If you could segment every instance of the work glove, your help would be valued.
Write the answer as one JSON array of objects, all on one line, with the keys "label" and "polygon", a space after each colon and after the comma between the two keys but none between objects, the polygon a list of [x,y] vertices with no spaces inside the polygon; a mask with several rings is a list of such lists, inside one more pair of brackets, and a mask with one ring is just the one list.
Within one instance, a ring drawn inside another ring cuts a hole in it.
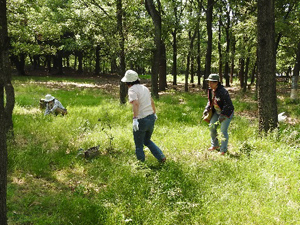
[{"label": "work glove", "polygon": [[156,113],[154,115],[156,121],[158,118],[158,117]]},{"label": "work glove", "polygon": [[133,120],[133,131],[135,132],[139,130],[139,123],[137,118],[136,118],[134,119]]},{"label": "work glove", "polygon": [[224,115],[220,115],[218,119],[218,120],[221,124],[226,118]]}]

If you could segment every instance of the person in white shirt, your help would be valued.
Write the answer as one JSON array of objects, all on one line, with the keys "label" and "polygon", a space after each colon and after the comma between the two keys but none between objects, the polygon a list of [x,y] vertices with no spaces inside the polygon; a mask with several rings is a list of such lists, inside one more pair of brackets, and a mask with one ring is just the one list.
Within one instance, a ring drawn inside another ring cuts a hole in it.
[{"label": "person in white shirt", "polygon": [[45,97],[44,102],[46,102],[46,107],[44,116],[45,115],[51,114],[59,115],[57,114],[62,114],[63,116],[67,114],[67,109],[64,107],[63,106],[60,101],[54,98],[51,94],[47,94]]},{"label": "person in white shirt", "polygon": [[145,154],[143,149],[144,145],[148,147],[156,159],[161,162],[165,162],[166,158],[161,150],[155,143],[151,141],[151,137],[154,130],[154,125],[157,118],[155,106],[153,99],[151,98],[151,94],[148,88],[140,84],[140,80],[137,73],[133,70],[129,70],[125,72],[125,76],[120,80],[128,85],[128,95],[129,101],[132,105],[133,113],[133,133],[136,150],[136,155],[137,159],[143,162],[145,161]]}]

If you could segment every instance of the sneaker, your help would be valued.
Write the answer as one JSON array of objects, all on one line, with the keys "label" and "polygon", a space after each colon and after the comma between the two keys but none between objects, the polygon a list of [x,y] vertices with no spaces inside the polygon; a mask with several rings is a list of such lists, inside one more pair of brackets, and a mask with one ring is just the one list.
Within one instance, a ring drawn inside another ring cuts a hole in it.
[{"label": "sneaker", "polygon": [[225,155],[226,152],[220,152],[220,155]]},{"label": "sneaker", "polygon": [[166,159],[166,157],[163,158],[163,160],[162,158],[160,162],[162,163],[165,163]]},{"label": "sneaker", "polygon": [[211,147],[207,149],[210,151],[213,151],[219,149],[219,146],[214,146],[216,147],[212,146]]}]

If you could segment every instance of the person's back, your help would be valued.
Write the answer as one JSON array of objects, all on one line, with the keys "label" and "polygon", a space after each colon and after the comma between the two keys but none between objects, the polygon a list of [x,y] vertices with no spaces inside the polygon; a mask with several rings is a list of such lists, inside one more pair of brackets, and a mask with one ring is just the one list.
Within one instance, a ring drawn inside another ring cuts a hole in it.
[{"label": "person's back", "polygon": [[149,115],[154,113],[151,103],[151,95],[149,89],[143,85],[139,84],[136,84],[132,86],[128,89],[129,102],[135,101],[133,100],[138,100],[139,104],[139,106],[138,119],[143,118]]}]

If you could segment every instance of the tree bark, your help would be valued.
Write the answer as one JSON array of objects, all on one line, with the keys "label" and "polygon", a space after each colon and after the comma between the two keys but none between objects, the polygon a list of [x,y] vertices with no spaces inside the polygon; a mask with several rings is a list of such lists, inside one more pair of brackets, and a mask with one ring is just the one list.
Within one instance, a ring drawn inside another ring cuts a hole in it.
[{"label": "tree bark", "polygon": [[275,27],[274,4],[274,0],[258,0],[258,7],[257,25],[258,33],[257,31],[258,46],[257,50],[258,58],[257,56],[258,74],[257,84],[258,92],[258,103],[259,125],[259,132],[267,132],[276,128],[278,121],[276,95],[276,79],[275,75],[276,69],[275,37]]},{"label": "tree bark", "polygon": [[218,45],[219,61],[219,73],[220,81],[222,84],[223,80],[222,65],[222,59],[223,55],[222,54],[221,39],[221,25],[222,21],[221,18],[221,14],[219,17],[219,25],[218,29],[219,27],[218,34]]},{"label": "tree bark", "polygon": [[240,86],[241,90],[244,86],[244,74],[245,64],[245,60],[242,58],[240,58],[239,61],[239,65],[240,69],[239,74]]},{"label": "tree bark", "polygon": [[208,77],[211,71],[211,64],[212,46],[212,16],[213,12],[214,0],[208,0],[207,5],[206,19],[207,27],[207,37],[208,35],[207,46],[206,56],[205,67],[205,72],[203,82],[203,89],[208,89],[208,85],[205,79]]},{"label": "tree bark", "polygon": [[159,74],[159,91],[165,91],[167,87],[167,76],[166,78],[167,72],[166,55],[166,47],[163,41],[161,41],[161,55],[160,59]]},{"label": "tree bark", "polygon": [[78,52],[77,50],[78,64],[78,72],[81,73],[83,72],[83,53],[80,49]]},{"label": "tree bark", "polygon": [[230,28],[230,24],[231,22],[230,17],[230,13],[229,10],[226,14],[227,19],[226,34],[226,57],[225,66],[224,75],[225,79],[226,87],[229,87],[230,85],[229,68],[229,63],[230,47],[230,34],[229,36]]},{"label": "tree bark", "polygon": [[292,80],[291,93],[290,97],[292,100],[296,100],[298,97],[298,82],[299,78],[300,62],[300,41],[298,44],[296,56],[296,60],[293,72]]},{"label": "tree bark", "polygon": [[96,59],[95,68],[95,75],[99,75],[100,71],[100,46],[99,43],[96,47],[95,52],[96,57],[95,61]]},{"label": "tree bark", "polygon": [[152,72],[151,81],[152,89],[151,89],[153,97],[157,99],[159,98],[158,91],[158,77],[160,60],[161,50],[161,18],[160,14],[156,9],[153,0],[145,0],[145,6],[147,11],[151,17],[155,28],[155,34],[154,41],[155,45],[153,61]]},{"label": "tree bark", "polygon": [[9,42],[7,30],[6,5],[6,0],[0,0],[0,128],[1,126],[0,133],[0,225],[7,225],[7,209],[6,205],[7,179],[7,135],[10,130],[11,134],[13,129],[12,114],[15,102],[14,89],[11,83],[11,75],[9,57]]},{"label": "tree bark", "polygon": [[[120,65],[119,74],[120,80],[123,75],[124,77],[126,65],[125,64],[125,49],[124,51],[125,39],[123,29],[123,11],[122,0],[117,0],[117,23],[120,41],[119,40],[120,54]],[[126,101],[127,89],[125,83],[124,83],[120,81],[119,93],[120,97],[120,103],[125,105]]]},{"label": "tree bark", "polygon": [[173,81],[173,85],[177,85],[177,28],[175,28],[173,32],[172,30],[173,44],[172,42],[173,52],[173,60],[172,69]]},{"label": "tree bark", "polygon": [[200,31],[198,28],[197,35],[197,76],[198,80],[197,83],[199,87],[201,84],[200,79],[201,81],[201,48]]},{"label": "tree bark", "polygon": [[233,83],[233,79],[235,67],[235,62],[234,64],[235,58],[235,48],[236,42],[234,37],[233,36],[232,47],[232,51],[231,64],[231,68],[230,81],[231,85]]}]

